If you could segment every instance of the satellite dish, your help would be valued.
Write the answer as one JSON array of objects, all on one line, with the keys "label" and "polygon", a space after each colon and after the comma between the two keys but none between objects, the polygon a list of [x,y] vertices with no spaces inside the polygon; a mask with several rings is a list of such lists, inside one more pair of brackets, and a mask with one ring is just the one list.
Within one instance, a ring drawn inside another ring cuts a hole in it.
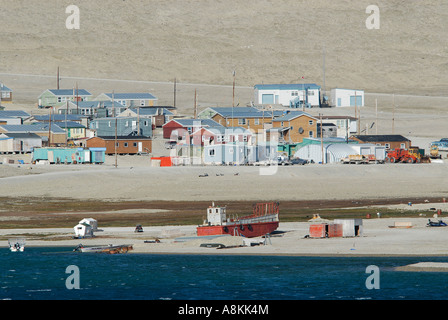
[{"label": "satellite dish", "polygon": [[304,130],[301,126],[298,130],[298,131],[301,135],[304,131]]}]

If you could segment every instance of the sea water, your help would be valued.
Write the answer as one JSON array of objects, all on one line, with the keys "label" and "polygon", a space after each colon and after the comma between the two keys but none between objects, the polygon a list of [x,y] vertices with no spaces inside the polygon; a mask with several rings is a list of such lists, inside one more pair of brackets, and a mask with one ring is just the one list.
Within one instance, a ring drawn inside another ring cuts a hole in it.
[{"label": "sea water", "polygon": [[[281,256],[202,255],[121,254],[115,255],[92,253],[74,253],[71,248],[41,248],[27,247],[23,253],[13,253],[6,249],[0,249],[0,299],[15,300],[213,300],[395,300],[423,299],[434,300],[448,298],[448,273],[430,272],[402,272],[394,271],[394,267],[425,261],[438,262],[448,262],[448,257],[303,257]],[[370,274],[367,270],[368,266],[377,266],[379,270],[377,288],[370,289],[366,283]],[[70,286],[70,278],[75,276],[79,287]],[[76,266],[77,274],[71,272],[69,266]]]}]

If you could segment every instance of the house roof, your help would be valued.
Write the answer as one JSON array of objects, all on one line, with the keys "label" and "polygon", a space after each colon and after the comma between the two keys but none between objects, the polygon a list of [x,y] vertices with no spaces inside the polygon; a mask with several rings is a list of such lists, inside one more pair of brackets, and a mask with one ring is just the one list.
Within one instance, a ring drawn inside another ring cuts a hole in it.
[{"label": "house roof", "polygon": [[77,96],[75,95],[82,96],[91,96],[92,94],[86,90],[84,89],[49,89],[47,90],[56,96]]},{"label": "house roof", "polygon": [[[12,133],[43,132],[47,132],[48,134],[49,128],[48,124],[44,123],[34,123],[36,124],[24,125],[0,125],[0,127],[4,129],[6,132],[6,134]],[[65,135],[65,131],[58,126],[52,123],[51,128],[51,132],[56,133],[64,133]]]},{"label": "house roof", "polygon": [[63,129],[67,127],[68,128],[86,128],[85,126],[77,122],[71,121],[60,121],[62,122],[58,122],[57,124],[60,128],[64,128]]},{"label": "house roof", "polygon": [[[69,101],[69,108],[77,108],[75,107],[82,108],[88,108],[107,107],[111,107],[113,106],[118,108],[119,107],[124,107],[124,106],[116,101],[113,103],[112,101],[108,100],[93,100],[91,101],[77,101],[79,102],[73,101]],[[58,104],[57,105],[62,109],[66,108],[66,102],[62,102]]]},{"label": "house roof", "polygon": [[278,118],[274,118],[273,121],[290,121],[301,116],[306,116],[311,118],[316,119],[316,118],[305,112],[299,111],[292,111],[283,116]]},{"label": "house roof", "polygon": [[26,133],[4,133],[0,135],[4,135],[10,138],[30,138],[41,139],[41,137],[34,133],[28,132]]},{"label": "house roof", "polygon": [[401,135],[353,135],[352,138],[356,138],[362,141],[367,142],[394,142],[411,141],[405,137]]},{"label": "house roof", "polygon": [[[84,117],[82,115],[72,114],[52,114],[51,117],[51,121],[67,121],[80,120]],[[44,122],[48,122],[50,118],[50,116],[46,115],[35,115],[34,118],[37,121]]]},{"label": "house roof", "polygon": [[15,117],[26,118],[31,116],[28,112],[21,110],[0,110],[0,117]]},{"label": "house roof", "polygon": [[[151,137],[143,136],[135,136],[129,135],[131,136],[117,136],[117,140],[152,140],[152,138]],[[88,140],[94,138],[99,138],[105,140],[115,140],[115,136],[102,136],[100,137],[93,137],[86,140]]]},{"label": "house roof", "polygon": [[164,108],[131,108],[129,109],[135,113],[135,114],[146,115],[158,115],[159,109],[161,109],[163,115],[172,115],[174,114],[170,111]]},{"label": "house roof", "polygon": [[205,127],[223,127],[222,125],[211,119],[174,119],[169,122],[174,121],[180,124],[181,126],[186,127],[200,126]]},{"label": "house roof", "polygon": [[12,92],[12,90],[6,86],[4,84],[0,83],[2,93],[3,91],[6,92]]},{"label": "house roof", "polygon": [[272,111],[268,110],[260,110],[256,108],[252,107],[211,107],[209,108],[219,114],[225,118],[255,118],[272,117],[272,115],[277,116],[281,116],[285,113],[280,110],[276,110]]},{"label": "house roof", "polygon": [[151,94],[149,93],[113,93],[115,94],[109,93],[103,93],[107,96],[112,99],[112,95],[114,96],[114,100],[157,100],[157,98]]},{"label": "house roof", "polygon": [[262,90],[295,90],[314,89],[320,89],[321,87],[315,84],[309,83],[304,83],[302,84],[259,84],[254,86],[255,89]]}]

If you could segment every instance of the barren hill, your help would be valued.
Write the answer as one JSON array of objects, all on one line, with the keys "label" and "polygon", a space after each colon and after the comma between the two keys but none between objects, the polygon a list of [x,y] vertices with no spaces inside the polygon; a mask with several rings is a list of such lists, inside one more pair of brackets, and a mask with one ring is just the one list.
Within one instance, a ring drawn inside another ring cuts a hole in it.
[{"label": "barren hill", "polygon": [[[184,82],[220,84],[232,84],[232,70],[236,70],[238,86],[251,86],[257,83],[287,83],[303,81],[323,84],[322,59],[324,46],[326,54],[326,87],[355,87],[373,92],[394,92],[442,95],[446,93],[448,76],[447,46],[448,4],[442,0],[410,1],[397,0],[377,1],[380,12],[380,30],[367,30],[365,22],[369,15],[365,10],[371,1],[347,0],[326,1],[274,0],[171,0],[157,1],[126,0],[76,1],[0,0],[0,19],[2,23],[0,37],[0,72],[43,74],[55,74],[58,65],[65,74],[74,76],[162,81],[171,81],[175,78]],[[76,4],[80,10],[80,30],[69,30],[64,26],[68,15],[65,11],[69,4]]]}]

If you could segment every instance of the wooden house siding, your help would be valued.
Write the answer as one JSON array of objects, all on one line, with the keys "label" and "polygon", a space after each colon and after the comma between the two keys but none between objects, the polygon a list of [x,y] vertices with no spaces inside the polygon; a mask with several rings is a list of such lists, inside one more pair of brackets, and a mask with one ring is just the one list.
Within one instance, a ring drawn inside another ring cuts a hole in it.
[{"label": "wooden house siding", "polygon": [[272,128],[284,129],[282,136],[285,142],[296,143],[302,143],[304,138],[313,137],[317,137],[317,121],[315,118],[303,115],[288,121],[279,121],[274,119]]},{"label": "wooden house siding", "polygon": [[98,148],[106,148],[106,154],[115,154],[115,142],[117,142],[117,146],[116,150],[117,154],[129,154],[148,153],[152,153],[152,140],[141,137],[135,137],[131,138],[127,137],[117,137],[116,141],[114,137],[106,137],[102,138],[98,137],[94,137],[86,140],[86,147],[91,148],[93,147]]}]

